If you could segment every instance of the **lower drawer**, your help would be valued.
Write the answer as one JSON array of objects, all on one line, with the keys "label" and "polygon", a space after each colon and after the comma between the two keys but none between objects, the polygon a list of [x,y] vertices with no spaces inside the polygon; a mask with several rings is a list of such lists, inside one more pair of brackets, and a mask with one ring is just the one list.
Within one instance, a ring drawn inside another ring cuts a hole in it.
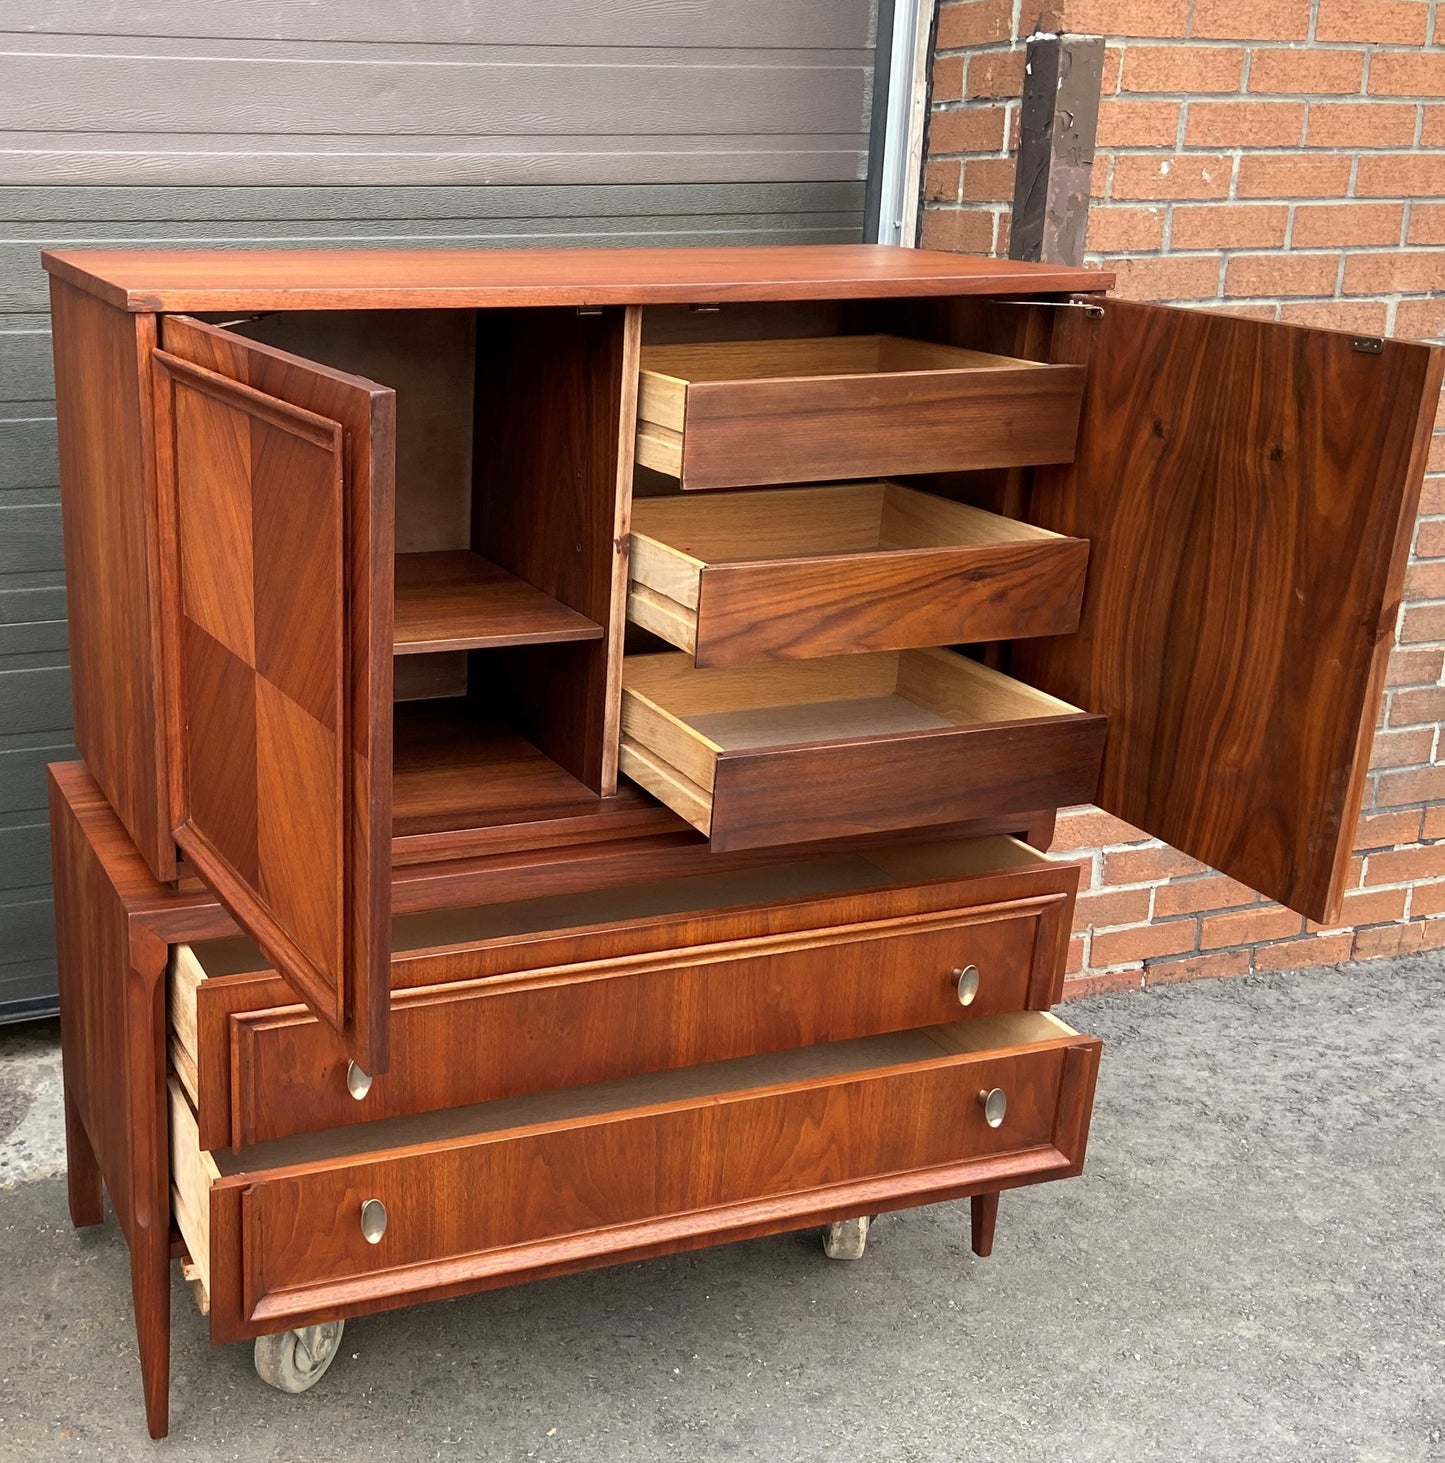
[{"label": "lower drawer", "polygon": [[295,1004],[278,1006],[277,980],[267,973],[226,975],[247,958],[235,945],[177,947],[170,981],[175,1065],[198,1112],[203,1145],[238,1148],[298,1133],[948,1021],[1053,1004],[1062,978],[1077,868],[1052,862],[1012,839],[997,838],[915,846],[613,890],[594,898],[612,920],[587,926],[588,895],[523,902],[491,915],[478,910],[471,930],[491,929],[491,938],[407,950],[407,940],[458,939],[469,930],[465,911],[397,925],[390,1071],[368,1083],[359,1080],[331,1030]]},{"label": "lower drawer", "polygon": [[177,1218],[209,1300],[213,1339],[220,1341],[556,1273],[1078,1173],[1083,1161],[1099,1047],[1049,1014],[1030,1011],[696,1067],[261,1145],[242,1156],[199,1151],[193,1115],[178,1084],[171,1089]]},{"label": "lower drawer", "polygon": [[625,657],[622,684],[620,770],[708,836],[715,851],[745,849],[940,825],[1092,801],[1095,794],[1107,722],[950,650],[915,649],[778,662],[755,666],[697,669],[688,655],[669,652]]}]

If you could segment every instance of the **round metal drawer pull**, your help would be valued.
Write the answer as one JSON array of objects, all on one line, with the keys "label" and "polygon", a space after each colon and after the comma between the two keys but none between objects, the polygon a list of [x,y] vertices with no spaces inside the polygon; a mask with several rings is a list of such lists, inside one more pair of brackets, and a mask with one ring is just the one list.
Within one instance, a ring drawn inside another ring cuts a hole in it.
[{"label": "round metal drawer pull", "polygon": [[353,1099],[360,1101],[368,1095],[372,1085],[372,1078],[353,1061],[349,1061],[346,1072],[346,1086]]},{"label": "round metal drawer pull", "polygon": [[954,982],[958,1000],[961,1005],[966,1007],[972,1004],[978,992],[980,977],[977,967],[972,964],[953,970]]},{"label": "round metal drawer pull", "polygon": [[978,1098],[986,1123],[993,1128],[999,1127],[1004,1120],[1007,1109],[1006,1093],[1000,1088],[979,1091]]},{"label": "round metal drawer pull", "polygon": [[361,1232],[366,1241],[371,1244],[378,1244],[385,1232],[388,1220],[387,1210],[383,1202],[375,1197],[364,1201],[361,1207]]}]

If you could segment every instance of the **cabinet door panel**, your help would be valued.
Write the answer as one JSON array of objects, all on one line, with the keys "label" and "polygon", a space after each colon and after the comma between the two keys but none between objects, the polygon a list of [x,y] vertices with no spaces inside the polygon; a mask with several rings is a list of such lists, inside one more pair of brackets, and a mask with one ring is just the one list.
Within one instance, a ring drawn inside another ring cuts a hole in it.
[{"label": "cabinet door panel", "polygon": [[180,317],[165,320],[155,364],[166,702],[176,756],[170,792],[175,842],[304,1002],[341,1034],[351,1055],[369,1073],[385,1070],[389,1006],[392,393]]},{"label": "cabinet door panel", "polygon": [[1338,918],[1441,378],[1441,353],[1424,345],[1113,301],[1100,321],[1061,310],[1054,358],[1087,364],[1088,379],[1076,462],[1036,472],[1031,514],[1034,523],[1091,543],[1082,617],[1077,635],[1015,645],[1015,675],[1110,720],[1098,801],[1110,812],[1318,921]]}]

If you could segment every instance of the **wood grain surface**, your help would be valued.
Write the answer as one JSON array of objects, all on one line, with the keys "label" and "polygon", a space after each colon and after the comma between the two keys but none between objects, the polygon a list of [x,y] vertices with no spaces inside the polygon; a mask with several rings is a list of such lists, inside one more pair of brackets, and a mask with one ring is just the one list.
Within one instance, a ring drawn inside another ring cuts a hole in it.
[{"label": "wood grain surface", "polygon": [[641,499],[633,505],[631,618],[692,653],[697,666],[714,666],[1067,633],[1077,624],[1088,545],[892,483],[854,483],[840,486]]},{"label": "wood grain surface", "polygon": [[1074,637],[1020,643],[1014,649],[1014,673],[1110,721],[1098,801],[1121,818],[1311,918],[1338,919],[1445,357],[1426,346],[1389,340],[1362,351],[1347,334],[1112,301],[1098,323],[1070,310],[1057,327],[1058,357],[1087,363],[1090,379],[1075,465],[1036,473],[1030,518],[1043,526],[1091,541],[1082,623]]},{"label": "wood grain surface", "polygon": [[178,757],[170,791],[177,843],[317,1013],[343,1033],[354,1058],[368,1071],[385,1070],[388,970],[392,596],[392,394],[387,390],[195,322],[168,318],[158,353],[157,431],[163,618],[169,722]]},{"label": "wood grain surface", "polygon": [[[625,484],[619,476],[623,415],[635,386],[635,372],[623,368],[637,327],[621,309],[592,315],[560,310],[507,311],[479,322],[477,449],[474,453],[473,549],[600,627],[613,625],[613,601],[625,592]],[[544,653],[505,652],[472,659],[472,694],[485,702],[505,704],[516,725],[566,771],[602,795],[616,791],[616,768],[608,749],[610,665],[620,646],[611,637],[553,648]]]},{"label": "wood grain surface", "polygon": [[398,864],[499,853],[675,828],[675,819],[628,783],[611,797],[600,797],[505,723],[486,716],[461,699],[410,703],[396,707],[393,797],[393,856]]},{"label": "wood grain surface", "polygon": [[602,639],[602,627],[472,551],[454,550],[397,555],[395,573],[394,649],[397,654],[432,653],[449,650]]},{"label": "wood grain surface", "polygon": [[[1023,865],[954,880],[797,901],[785,921],[773,909],[697,910],[650,922],[490,940],[440,953],[414,951],[396,956],[392,1016],[393,1066],[358,1103],[346,1090],[346,1056],[329,1030],[301,1008],[274,1009],[275,977],[216,978],[192,993],[189,1020],[174,1029],[194,1050],[203,1145],[239,1147],[297,1133],[716,1060],[1051,1004],[1062,976],[1076,868],[1069,865]],[[622,888],[599,900],[564,899],[581,919],[590,903],[610,916],[625,912],[631,891]],[[953,976],[970,963],[980,971],[979,993],[966,1011],[958,1005]],[[757,877],[758,885],[786,893],[791,869],[784,865]],[[718,898],[714,880],[701,880],[696,899]]]},{"label": "wood grain surface", "polygon": [[174,877],[176,856],[168,809],[169,760],[162,702],[160,607],[155,591],[155,495],[151,411],[151,351],[156,339],[156,321],[145,314],[133,319],[57,278],[51,288],[61,493],[75,742],[157,878]]},{"label": "wood grain surface", "polygon": [[[49,781],[65,1110],[72,1221],[80,1225],[100,1222],[102,1182],[130,1250],[133,1305],[148,1427],[153,1438],[167,1431],[170,1323],[170,1202],[167,1128],[163,1102],[167,944],[133,917],[135,898],[151,890],[164,901],[166,886],[157,885],[98,787],[78,763]],[[112,879],[112,855],[121,863],[120,879]]]},{"label": "wood grain surface", "polygon": [[[836,373],[836,340],[802,342],[722,343],[714,349],[741,361],[720,369],[701,364],[682,392],[680,425],[665,392],[653,389],[654,413],[650,418],[644,390],[637,450],[640,464],[676,477],[684,490],[977,469],[1072,460],[1084,378],[1077,366],[1033,364],[899,339],[868,370]],[[650,360],[662,360],[670,371],[682,372],[690,355],[707,355],[707,346],[657,347],[643,353],[645,388]],[[803,357],[786,376],[768,358],[777,347],[813,346],[818,358],[811,373]],[[749,369],[749,352],[764,353],[764,360]],[[893,337],[861,337],[889,344]]]},{"label": "wood grain surface", "polygon": [[[244,1163],[212,1187],[213,1339],[230,1339],[320,1314],[349,1314],[567,1266],[807,1223],[867,1194],[872,1213],[984,1187],[996,1189],[1077,1170],[1073,1113],[1090,1102],[1098,1044],[1041,1015],[991,1048],[984,1020],[971,1040],[936,1028],[460,1110],[437,1135],[401,1146],[306,1158],[305,1139],[250,1149],[261,1170]],[[368,1246],[359,1234],[359,1205],[369,1196],[383,1199],[390,1219],[381,1244]],[[995,1085],[1009,1092],[1009,1116],[998,1130],[985,1126],[976,1093]]]},{"label": "wood grain surface", "polygon": [[159,311],[552,306],[849,298],[1108,289],[1114,278],[1108,272],[970,257],[945,252],[852,244],[707,248],[574,249],[511,251],[465,250],[46,250],[44,266],[57,276],[124,309]]}]

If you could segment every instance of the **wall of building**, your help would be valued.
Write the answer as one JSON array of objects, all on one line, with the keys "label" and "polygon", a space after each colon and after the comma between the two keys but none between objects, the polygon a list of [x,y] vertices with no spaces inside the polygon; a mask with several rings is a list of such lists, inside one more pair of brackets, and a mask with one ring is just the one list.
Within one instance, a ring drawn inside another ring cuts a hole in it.
[{"label": "wall of building", "polygon": [[[1010,0],[953,0],[938,9],[921,233],[924,247],[1007,254],[1019,104],[1025,61],[1023,37],[1038,29],[1108,37],[1088,233],[1088,261],[1115,271],[1122,297],[1224,309],[1265,319],[1445,341],[1445,0],[1062,0],[1030,6]],[[1055,850],[1085,865],[1071,967],[1077,990],[1329,963],[1445,944],[1445,553],[1445,414],[1437,423],[1342,926],[1322,930],[1095,809],[1062,814]]]}]

